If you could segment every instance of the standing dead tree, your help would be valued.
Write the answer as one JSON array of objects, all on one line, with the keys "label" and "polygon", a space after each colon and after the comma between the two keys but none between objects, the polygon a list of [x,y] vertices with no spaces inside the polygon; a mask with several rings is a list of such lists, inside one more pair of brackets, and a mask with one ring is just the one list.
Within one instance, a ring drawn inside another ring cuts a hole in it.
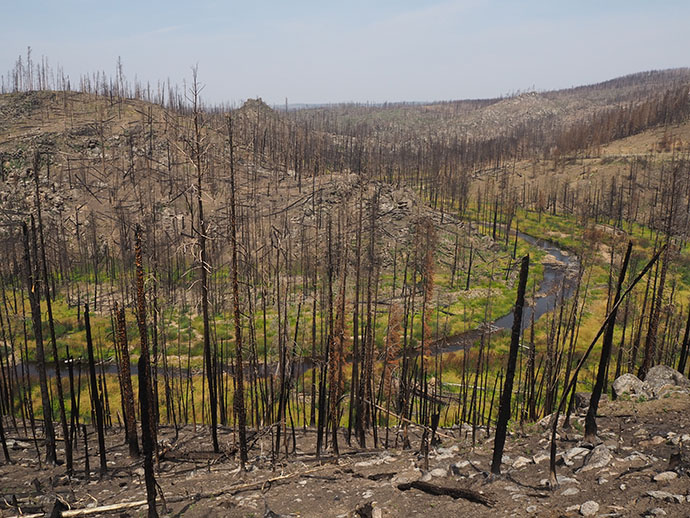
[{"label": "standing dead tree", "polygon": [[118,344],[119,348],[122,391],[122,406],[125,422],[125,428],[126,442],[128,443],[130,456],[134,458],[139,456],[139,451],[136,422],[134,396],[131,378],[131,373],[129,351],[124,307],[118,308],[116,303],[114,311],[116,312]]},{"label": "standing dead tree", "polygon": [[593,443],[595,441],[597,432],[596,415],[600,398],[605,384],[612,347],[613,341],[613,336],[617,311],[617,307],[627,270],[632,249],[632,241],[629,241],[626,253],[623,261],[613,302],[614,309],[611,312],[611,318],[604,335],[599,365],[597,373],[596,382],[592,391],[589,407],[585,421],[585,440]]},{"label": "standing dead tree", "polygon": [[[52,409],[48,387],[42,332],[42,327],[40,307],[40,287],[32,266],[31,252],[29,244],[29,232],[26,224],[22,222],[22,227],[24,246],[24,252],[25,280],[28,294],[32,317],[36,349],[36,357],[39,373],[39,381],[44,422],[44,428],[46,452],[46,462],[50,464],[56,463],[56,452],[55,435],[52,416]],[[36,251],[34,246],[34,260],[36,260]],[[32,231],[34,230],[33,217],[32,219]]]},{"label": "standing dead tree", "polygon": [[[232,250],[232,297],[235,334],[235,383],[234,408],[239,434],[240,462],[243,470],[247,460],[246,418],[244,396],[243,355],[243,349],[240,304],[239,299],[237,234],[236,215],[236,181],[235,176],[233,134],[232,118],[228,117],[229,154],[230,164],[230,227]],[[214,438],[214,448],[218,451],[217,438]],[[208,315],[204,315],[205,328],[206,328]],[[201,201],[199,201],[199,209],[201,215]],[[205,265],[202,265],[202,271],[204,271]]]},{"label": "standing dead tree", "polygon": [[89,306],[85,303],[84,310],[84,319],[86,331],[87,350],[89,367],[89,375],[92,407],[96,418],[96,428],[98,437],[100,466],[100,473],[102,477],[107,471],[107,465],[105,447],[104,424],[104,419],[102,403],[99,393],[96,372],[89,312]]},{"label": "standing dead tree", "polygon": [[495,475],[501,475],[501,462],[506,436],[508,423],[511,413],[511,402],[516,363],[518,354],[519,344],[522,328],[522,319],[529,266],[529,254],[522,258],[516,303],[513,318],[513,323],[511,333],[511,341],[505,379],[500,402],[498,418],[496,426],[493,455],[491,469],[491,473]]},{"label": "standing dead tree", "polygon": [[563,396],[556,410],[552,415],[550,424],[551,430],[550,459],[550,487],[555,489],[558,485],[556,470],[556,438],[559,416],[563,411],[568,398],[566,397],[573,389],[577,381],[579,372],[586,362],[594,347],[609,323],[613,321],[613,317],[612,312],[616,311],[620,305],[627,296],[657,261],[667,246],[663,246],[653,257],[631,283],[619,299],[617,303],[613,305],[597,333],[581,358],[573,372],[571,380],[565,380],[566,388],[563,392]]},{"label": "standing dead tree", "polygon": [[[142,365],[146,373],[147,379],[151,380],[150,369],[150,356],[148,342],[148,330],[146,320],[146,304],[144,288],[144,278],[141,243],[141,227],[137,225],[135,232],[135,255],[136,277],[137,315],[137,321],[140,338],[140,358],[139,362],[140,370]],[[156,446],[156,429],[153,409],[151,403],[153,400],[152,388],[148,382],[144,387],[139,386],[139,390],[148,390],[147,398],[148,404],[145,413],[143,406],[141,409],[141,418],[142,422],[147,420],[149,428],[153,438],[153,445]]]}]

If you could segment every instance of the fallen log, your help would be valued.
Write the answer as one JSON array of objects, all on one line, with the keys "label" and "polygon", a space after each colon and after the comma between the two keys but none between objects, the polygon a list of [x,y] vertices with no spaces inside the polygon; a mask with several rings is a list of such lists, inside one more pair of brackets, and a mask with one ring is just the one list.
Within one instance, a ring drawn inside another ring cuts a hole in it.
[{"label": "fallen log", "polygon": [[[284,481],[292,478],[304,476],[329,467],[328,465],[323,465],[317,467],[302,471],[285,474],[266,479],[238,485],[228,486],[222,489],[211,492],[186,495],[174,495],[166,499],[166,503],[175,503],[183,501],[198,501],[202,499],[213,498],[226,494],[233,494],[252,489],[257,489],[266,490],[271,484]],[[86,516],[112,512],[126,509],[142,507],[147,505],[147,500],[137,500],[139,501],[124,502],[88,508],[65,510],[61,511],[60,518],[66,518]],[[51,515],[48,513],[39,513],[30,515],[17,515],[8,518],[46,518]]]},{"label": "fallen log", "polygon": [[455,499],[461,498],[472,502],[481,504],[489,507],[493,507],[495,503],[493,499],[476,491],[465,488],[442,486],[420,481],[415,481],[407,483],[402,483],[397,486],[399,490],[404,491],[415,489],[437,496],[449,496]]}]

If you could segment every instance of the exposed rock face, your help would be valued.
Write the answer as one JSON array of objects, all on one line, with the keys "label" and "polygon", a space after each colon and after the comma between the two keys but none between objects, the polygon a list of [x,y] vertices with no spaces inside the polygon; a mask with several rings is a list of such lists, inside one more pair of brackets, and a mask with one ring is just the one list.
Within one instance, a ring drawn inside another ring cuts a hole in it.
[{"label": "exposed rock face", "polygon": [[626,394],[636,398],[643,397],[650,399],[658,399],[671,392],[675,392],[690,393],[690,381],[684,375],[668,366],[663,365],[659,365],[649,369],[645,382],[629,373],[623,375],[616,379],[612,385],[613,391],[616,397]]}]

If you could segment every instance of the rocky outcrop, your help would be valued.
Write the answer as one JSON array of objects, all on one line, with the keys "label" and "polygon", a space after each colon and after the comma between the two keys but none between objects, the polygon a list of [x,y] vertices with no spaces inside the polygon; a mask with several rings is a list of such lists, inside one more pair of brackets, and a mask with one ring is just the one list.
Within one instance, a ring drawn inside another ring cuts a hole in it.
[{"label": "rocky outcrop", "polygon": [[634,398],[658,399],[672,392],[690,393],[690,380],[677,371],[665,365],[658,365],[650,369],[644,382],[632,374],[628,373],[621,376],[615,380],[612,387],[615,398],[626,394]]},{"label": "rocky outcrop", "polygon": [[690,393],[690,380],[679,372],[665,365],[658,365],[649,369],[644,382],[651,390],[655,398],[659,398],[667,393],[677,391]]}]

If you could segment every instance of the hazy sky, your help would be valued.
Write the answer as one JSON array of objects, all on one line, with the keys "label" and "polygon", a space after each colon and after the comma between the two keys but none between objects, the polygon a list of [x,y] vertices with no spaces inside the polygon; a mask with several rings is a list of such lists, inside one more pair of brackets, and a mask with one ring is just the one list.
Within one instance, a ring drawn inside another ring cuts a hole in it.
[{"label": "hazy sky", "polygon": [[258,96],[271,103],[308,103],[354,101],[412,101],[491,97],[529,88],[550,89],[596,82],[633,72],[690,65],[690,2],[686,0],[343,0],[223,1],[201,0],[175,1],[0,0],[3,23],[0,33],[0,72],[5,74],[30,45],[36,62],[44,54],[54,66],[58,62],[73,79],[86,71],[103,70],[114,74],[117,57],[121,56],[126,77],[152,81],[169,78],[180,84],[191,76],[191,67],[197,62],[206,102],[239,101]]}]

